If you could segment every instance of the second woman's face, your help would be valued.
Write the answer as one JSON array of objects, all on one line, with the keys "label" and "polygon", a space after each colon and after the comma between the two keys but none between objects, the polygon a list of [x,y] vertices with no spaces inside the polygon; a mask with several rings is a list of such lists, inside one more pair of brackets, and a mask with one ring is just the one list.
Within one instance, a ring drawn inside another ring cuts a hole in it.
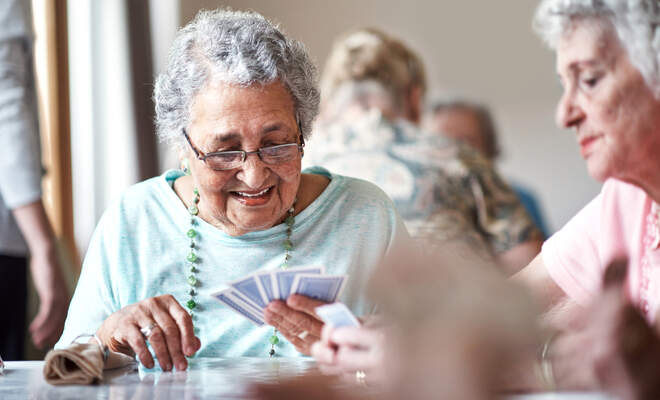
[{"label": "second woman's face", "polygon": [[656,99],[638,70],[631,62],[626,52],[612,30],[587,20],[577,23],[560,41],[557,48],[557,70],[564,89],[564,93],[557,108],[557,122],[560,126],[575,129],[581,153],[586,162],[590,175],[601,181],[611,177],[634,182],[653,164],[660,146],[660,102]]},{"label": "second woman's face", "polygon": [[[223,83],[215,83],[202,90],[196,97],[191,110],[191,121],[187,130],[193,144],[204,153],[241,150],[252,151],[265,147],[297,142],[300,135],[291,96],[282,84],[277,82],[268,85],[244,87]],[[266,229],[279,223],[295,200],[301,177],[301,156],[293,160],[274,165],[264,163],[257,154],[249,155],[243,164],[235,169],[219,171],[212,170],[203,162],[196,159],[190,150],[188,154],[194,184],[200,191],[200,216],[232,236],[237,236],[253,231]]]}]

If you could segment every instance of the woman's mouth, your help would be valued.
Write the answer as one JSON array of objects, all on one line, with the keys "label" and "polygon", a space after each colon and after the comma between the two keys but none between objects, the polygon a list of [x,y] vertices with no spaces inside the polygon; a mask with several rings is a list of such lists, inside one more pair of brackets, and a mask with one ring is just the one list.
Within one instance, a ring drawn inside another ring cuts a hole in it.
[{"label": "woman's mouth", "polygon": [[274,186],[271,186],[264,189],[257,191],[231,191],[230,194],[231,196],[242,204],[248,206],[257,206],[266,204],[271,198]]},{"label": "woman's mouth", "polygon": [[600,136],[591,136],[581,139],[579,145],[580,143],[580,148],[581,154],[584,159],[586,159],[590,156],[594,149],[594,146],[596,143],[600,138]]}]

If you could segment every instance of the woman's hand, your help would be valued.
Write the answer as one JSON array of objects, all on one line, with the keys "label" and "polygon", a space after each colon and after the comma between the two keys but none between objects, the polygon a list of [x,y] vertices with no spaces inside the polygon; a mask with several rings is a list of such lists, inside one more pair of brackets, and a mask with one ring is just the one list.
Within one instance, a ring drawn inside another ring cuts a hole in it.
[{"label": "woman's hand", "polygon": [[68,291],[61,272],[54,246],[31,253],[30,266],[36,291],[39,297],[39,307],[38,312],[28,328],[34,345],[38,348],[42,349],[53,345],[62,334],[69,301]]},{"label": "woman's hand", "polygon": [[264,312],[264,318],[266,322],[274,327],[289,341],[295,346],[296,350],[303,354],[307,355],[311,355],[311,346],[320,339],[323,323],[318,317],[315,312],[315,308],[326,303],[303,296],[293,294],[287,299],[286,303],[282,301],[272,301],[266,308]]},{"label": "woman's hand", "polygon": [[333,328],[329,326],[325,326],[322,331],[321,340],[312,346],[312,354],[323,372],[343,375],[354,382],[356,370],[364,373],[369,382],[378,382],[384,376],[383,364],[384,358],[385,336],[381,330],[362,327],[351,327]]},{"label": "woman's hand", "polygon": [[561,389],[587,389],[600,388],[608,390],[623,399],[660,399],[660,372],[657,368],[657,363],[660,358],[660,337],[636,309],[626,299],[624,295],[625,266],[613,264],[606,270],[604,292],[581,317],[573,326],[563,333],[552,343],[550,355],[557,384]]},{"label": "woman's hand", "polygon": [[[201,346],[201,342],[194,334],[192,319],[188,312],[184,309],[172,295],[156,296],[125,307],[109,316],[98,330],[97,335],[110,350],[130,355],[136,354],[143,365],[150,369],[155,366],[153,358],[146,345],[147,339],[153,348],[161,368],[165,371],[170,371],[174,366],[178,370],[185,370],[187,366],[186,356],[192,356]],[[153,327],[149,336],[145,337],[140,330]]]}]

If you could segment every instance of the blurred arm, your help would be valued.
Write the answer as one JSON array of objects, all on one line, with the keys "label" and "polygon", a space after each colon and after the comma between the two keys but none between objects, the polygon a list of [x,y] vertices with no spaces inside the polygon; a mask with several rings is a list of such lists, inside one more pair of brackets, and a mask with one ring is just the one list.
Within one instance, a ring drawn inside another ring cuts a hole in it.
[{"label": "blurred arm", "polygon": [[548,312],[563,304],[567,297],[566,293],[557,285],[550,275],[543,261],[542,255],[539,253],[530,264],[514,275],[511,279],[521,283],[529,288],[538,305],[543,312]]},{"label": "blurred arm", "polygon": [[56,254],[55,238],[41,201],[41,186],[42,170],[32,63],[32,21],[29,1],[7,1],[0,9],[0,195],[7,208],[12,211],[19,228],[29,247],[31,272],[40,300],[39,313],[30,326],[33,341],[39,347],[53,343],[61,332],[68,296]]},{"label": "blurred arm", "polygon": [[[543,241],[535,239],[520,243],[512,248],[497,254],[496,260],[508,277],[519,272],[528,265],[535,263],[537,261],[535,257],[540,254],[541,248]],[[542,263],[540,257],[538,262]]]},{"label": "blurred arm", "polygon": [[62,332],[65,317],[68,303],[68,292],[57,257],[56,241],[41,200],[14,209],[13,214],[22,233],[27,242],[30,252],[30,269],[32,277],[40,302],[38,314],[30,325],[30,331],[34,344],[39,348],[54,344]]}]

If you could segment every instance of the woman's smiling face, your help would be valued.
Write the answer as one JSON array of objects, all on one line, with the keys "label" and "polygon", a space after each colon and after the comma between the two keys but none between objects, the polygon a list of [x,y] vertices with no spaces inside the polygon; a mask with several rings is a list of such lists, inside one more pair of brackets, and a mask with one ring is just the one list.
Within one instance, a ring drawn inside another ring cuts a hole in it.
[{"label": "woman's smiling face", "polygon": [[[249,152],[265,147],[298,142],[300,136],[291,95],[281,83],[277,82],[266,85],[254,85],[249,87],[217,82],[208,86],[197,95],[191,109],[191,122],[186,130],[194,146],[204,153],[241,150]],[[192,150],[188,149],[185,156],[190,159],[190,169],[194,186],[198,188],[200,195],[200,217],[234,237],[248,232],[267,229],[279,223],[295,201],[301,178],[301,155],[292,160],[274,165],[264,163],[257,154],[248,155],[244,163],[235,169],[219,171],[212,170],[202,161],[196,158]]]},{"label": "woman's smiling face", "polygon": [[559,41],[557,49],[557,71],[565,91],[557,107],[557,124],[563,127],[575,129],[582,156],[585,160],[590,174],[596,179],[602,181],[608,178],[616,178],[635,183],[653,161],[660,146],[660,102],[656,99],[639,71],[631,62],[627,53],[616,36],[612,27],[592,20],[575,20],[572,27]]}]

